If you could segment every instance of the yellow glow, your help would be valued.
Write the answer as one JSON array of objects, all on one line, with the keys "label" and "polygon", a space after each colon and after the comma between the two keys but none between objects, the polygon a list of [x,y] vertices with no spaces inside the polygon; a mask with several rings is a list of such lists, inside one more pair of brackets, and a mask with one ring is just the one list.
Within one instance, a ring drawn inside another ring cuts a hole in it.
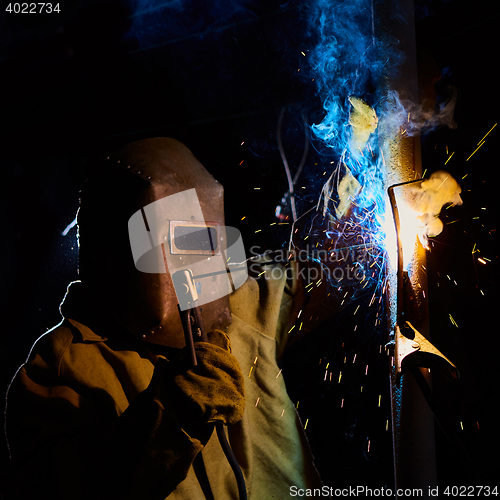
[{"label": "yellow glow", "polygon": [[[403,266],[406,271],[412,261],[419,239],[425,249],[428,249],[427,243],[427,239],[424,233],[424,225],[417,212],[413,210],[406,204],[402,200],[398,200],[398,208],[400,220],[399,236],[401,240],[403,249]],[[386,235],[386,246],[392,268],[397,270],[397,245],[395,225],[391,207],[389,202],[387,202],[386,213],[386,218],[384,222],[384,228]]]}]

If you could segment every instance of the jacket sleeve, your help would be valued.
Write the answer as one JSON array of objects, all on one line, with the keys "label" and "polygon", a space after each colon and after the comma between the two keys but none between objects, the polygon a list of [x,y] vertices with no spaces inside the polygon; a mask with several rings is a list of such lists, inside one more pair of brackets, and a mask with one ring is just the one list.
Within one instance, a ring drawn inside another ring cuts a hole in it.
[{"label": "jacket sleeve", "polygon": [[94,391],[91,398],[85,387],[61,377],[59,352],[55,351],[30,357],[29,362],[18,371],[8,391],[6,418],[6,427],[11,457],[11,463],[6,474],[5,500],[41,498],[50,498],[54,500],[107,499],[165,499],[185,477],[193,461],[210,437],[211,427],[200,428],[196,437],[188,435],[181,427],[173,414],[171,401],[164,382],[167,360],[160,358],[157,363],[149,386],[135,397],[126,410],[118,415],[115,409],[109,411],[109,395]]}]

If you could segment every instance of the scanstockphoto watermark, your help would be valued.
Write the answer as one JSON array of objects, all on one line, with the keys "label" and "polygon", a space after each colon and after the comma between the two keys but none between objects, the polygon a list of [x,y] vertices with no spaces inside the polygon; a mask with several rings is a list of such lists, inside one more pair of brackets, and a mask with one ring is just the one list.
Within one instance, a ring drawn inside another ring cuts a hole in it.
[{"label": "scanstockphoto watermark", "polygon": [[[287,278],[298,277],[310,283],[322,280],[330,283],[349,284],[362,282],[366,277],[366,267],[370,257],[369,246],[361,246],[329,251],[309,247],[298,249],[270,251],[261,252],[261,248],[257,246],[250,247],[251,258],[248,267],[250,273],[258,276],[263,274],[272,279],[281,279],[285,274]],[[270,263],[285,264],[290,262],[298,262],[304,264],[296,268],[289,266],[274,266],[263,270],[263,266]]]},{"label": "scanstockphoto watermark", "polygon": [[[424,488],[409,488],[405,489],[399,488],[395,490],[386,487],[374,488],[366,486],[353,486],[341,488],[336,488],[326,485],[320,488],[302,488],[295,486],[290,486],[290,497],[305,498],[310,498],[314,497],[319,498],[340,498],[344,497],[365,498],[424,498]],[[433,492],[430,488],[425,493],[434,496]]]}]

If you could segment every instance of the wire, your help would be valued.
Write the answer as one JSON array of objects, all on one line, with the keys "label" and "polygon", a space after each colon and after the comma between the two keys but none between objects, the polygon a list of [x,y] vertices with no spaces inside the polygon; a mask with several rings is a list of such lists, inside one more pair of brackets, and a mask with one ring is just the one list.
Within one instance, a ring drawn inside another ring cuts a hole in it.
[{"label": "wire", "polygon": [[[283,198],[290,197],[290,206],[291,206],[293,222],[296,222],[297,216],[295,204],[294,187],[300,175],[306,160],[309,148],[309,136],[306,125],[304,128],[305,141],[303,154],[298,168],[293,179],[292,178],[290,168],[284,151],[281,134],[282,124],[285,109],[283,108],[280,113],[277,128],[277,138],[278,146],[285,170],[289,189]],[[306,121],[303,115],[304,125]]]},{"label": "wire", "polygon": [[284,152],[281,135],[281,129],[284,112],[284,107],[281,112],[278,120],[277,135],[277,140],[280,153],[283,163],[285,170],[288,183],[288,194],[290,197],[290,202],[292,213],[293,221],[295,222],[297,218],[295,209],[294,190],[293,180],[292,179],[290,170],[286,156]]},{"label": "wire", "polygon": [[239,499],[242,500],[247,500],[247,493],[244,478],[240,467],[233,453],[224,431],[224,426],[222,422],[216,422],[216,430],[219,441],[229,463],[232,469],[237,482],[238,487]]}]

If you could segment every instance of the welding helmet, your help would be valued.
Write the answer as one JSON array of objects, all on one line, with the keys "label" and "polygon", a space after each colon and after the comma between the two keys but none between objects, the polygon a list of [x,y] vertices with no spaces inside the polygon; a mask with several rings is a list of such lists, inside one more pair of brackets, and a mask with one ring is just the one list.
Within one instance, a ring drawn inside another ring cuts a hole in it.
[{"label": "welding helmet", "polygon": [[[224,225],[223,188],[202,165],[185,145],[172,138],[154,138],[134,142],[117,150],[99,162],[82,189],[78,218],[79,234],[79,270],[82,283],[110,316],[131,333],[153,343],[174,347],[183,347],[184,341],[179,311],[196,305],[200,306],[206,329],[224,329],[231,321],[228,295],[247,280],[245,254],[239,231]],[[176,277],[180,275],[184,278],[176,286]]]}]

